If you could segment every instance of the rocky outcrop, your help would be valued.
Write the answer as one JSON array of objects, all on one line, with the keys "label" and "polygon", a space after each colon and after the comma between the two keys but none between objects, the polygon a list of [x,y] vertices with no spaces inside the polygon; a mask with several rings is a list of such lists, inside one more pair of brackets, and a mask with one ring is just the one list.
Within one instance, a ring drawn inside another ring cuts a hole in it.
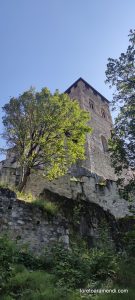
[{"label": "rocky outcrop", "polygon": [[[92,203],[98,204],[103,210],[108,211],[117,219],[132,215],[135,208],[135,203],[131,202],[131,203],[120,197],[117,186],[116,182],[109,179],[104,180],[104,178],[92,173],[87,169],[83,167],[75,166],[68,172],[68,174],[57,179],[52,181],[47,181],[43,176],[43,170],[33,170],[33,171],[28,180],[25,190],[26,192],[30,192],[35,195],[38,196],[46,190],[50,190],[49,191],[60,196],[63,196],[69,199],[77,200],[78,198],[86,201]],[[20,176],[19,169],[12,160],[12,165],[10,160],[6,160],[2,163],[1,161],[0,180],[1,182],[6,183],[12,186],[18,184]]]},{"label": "rocky outcrop", "polygon": [[70,199],[77,200],[78,199],[86,201],[89,203],[93,203],[99,205],[104,211],[108,211],[111,214],[117,219],[122,218],[126,216],[132,216],[135,208],[134,204],[127,201],[120,197],[117,187],[116,182],[111,180],[103,180],[105,179],[92,173],[88,170],[82,167],[80,168],[72,169],[72,172],[53,181],[48,181],[44,179],[42,175],[42,171],[36,171],[36,173],[32,174],[29,179],[27,183],[26,190],[27,192],[31,192],[35,195],[39,195],[43,193],[48,190],[56,195],[62,196],[68,198],[66,199]]}]

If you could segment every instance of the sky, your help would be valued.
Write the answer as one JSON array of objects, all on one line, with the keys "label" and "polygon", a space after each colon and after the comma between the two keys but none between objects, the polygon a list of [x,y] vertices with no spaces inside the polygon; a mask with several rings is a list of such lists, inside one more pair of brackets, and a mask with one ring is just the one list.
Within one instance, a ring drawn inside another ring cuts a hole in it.
[{"label": "sky", "polygon": [[[0,0],[0,135],[2,132],[2,106],[9,101],[10,97],[16,97],[28,89],[32,86],[39,90],[44,87],[48,87],[53,92],[57,89],[63,92],[76,80],[80,77],[82,77],[108,99],[112,100],[112,92],[105,83],[105,73],[108,57],[118,58],[122,52],[126,51],[128,44],[128,36],[129,30],[135,28],[135,0],[53,0]],[[3,147],[4,143],[0,137],[0,147]]]}]

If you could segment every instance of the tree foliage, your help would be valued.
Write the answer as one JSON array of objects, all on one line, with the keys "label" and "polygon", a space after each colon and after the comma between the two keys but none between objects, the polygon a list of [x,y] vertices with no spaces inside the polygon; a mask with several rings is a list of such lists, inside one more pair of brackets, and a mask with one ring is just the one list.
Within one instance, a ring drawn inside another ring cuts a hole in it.
[{"label": "tree foliage", "polygon": [[116,172],[120,172],[124,168],[129,168],[127,167],[134,168],[135,166],[135,30],[130,30],[129,37],[129,45],[126,52],[121,54],[118,59],[109,58],[108,61],[106,73],[106,83],[110,83],[110,87],[115,87],[115,91],[114,91],[112,104],[113,110],[118,109],[118,114],[116,120],[115,118],[114,130],[112,133],[112,138],[110,143],[110,147],[112,152],[112,160],[115,167]]},{"label": "tree foliage", "polygon": [[33,88],[25,92],[17,98],[11,98],[8,104],[6,104],[3,108],[4,113],[3,122],[5,129],[3,136],[9,145],[14,148],[17,160],[21,169],[21,177],[20,190],[23,188],[33,168],[41,167],[44,169],[44,173],[50,180],[64,174],[71,165],[75,163],[77,159],[83,160],[85,157],[85,151],[84,146],[87,133],[91,131],[90,127],[87,124],[89,117],[88,113],[81,109],[77,101],[72,101],[67,94],[61,94],[57,91],[52,95],[47,88],[43,88],[41,92],[36,92]]}]

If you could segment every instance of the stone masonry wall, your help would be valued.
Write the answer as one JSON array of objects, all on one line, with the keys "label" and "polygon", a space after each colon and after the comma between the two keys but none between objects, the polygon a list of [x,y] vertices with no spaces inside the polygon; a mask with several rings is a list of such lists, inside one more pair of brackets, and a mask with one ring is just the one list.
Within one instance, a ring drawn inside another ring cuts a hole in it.
[{"label": "stone masonry wall", "polygon": [[[104,152],[103,145],[102,146],[101,136],[103,136],[107,142],[111,135],[112,121],[110,112],[109,107],[109,103],[102,97],[96,93],[92,92],[94,91],[80,79],[75,86],[68,90],[68,93],[71,99],[77,99],[82,109],[89,111],[91,119],[89,123],[93,130],[92,134],[87,134],[86,151],[86,161],[83,165],[94,173],[108,179],[112,179],[112,180],[116,179],[114,171],[111,167],[110,158],[108,152]],[[105,117],[102,116],[102,111],[104,109]],[[90,105],[92,102],[93,106]]]},{"label": "stone masonry wall", "polygon": [[1,187],[0,192],[0,234],[4,234],[4,233],[8,234],[11,238],[15,240],[17,239],[20,244],[28,244],[29,248],[33,251],[37,253],[41,252],[46,245],[50,245],[54,242],[63,242],[66,248],[69,244],[68,229],[67,221],[63,218],[59,216],[54,217],[52,216],[50,217],[44,212],[39,208],[29,203],[16,199],[15,193],[7,189],[2,189]]},{"label": "stone masonry wall", "polygon": [[47,190],[59,196],[62,196],[68,199],[76,200],[80,199],[88,202],[98,204],[104,211],[108,211],[111,214],[117,219],[122,218],[128,215],[132,215],[131,210],[130,212],[131,205],[133,209],[133,203],[130,203],[124,199],[120,198],[118,191],[117,186],[115,182],[110,180],[103,181],[103,178],[96,175],[92,173],[88,170],[84,168],[79,168],[77,167],[72,170],[71,174],[68,174],[57,179],[52,181],[47,181],[42,175],[42,171],[36,171],[36,173],[31,175],[27,183],[25,190],[26,192],[30,192],[35,195],[39,195],[43,193]]},{"label": "stone masonry wall", "polygon": [[[121,198],[119,194],[116,182],[111,180],[106,180],[104,183],[104,178],[93,173],[87,169],[82,167],[77,166],[77,167],[74,166],[68,173],[68,174],[57,179],[52,181],[47,181],[42,175],[42,170],[37,170],[31,174],[28,180],[25,188],[25,192],[29,192],[37,196],[41,194],[46,190],[58,195],[65,197],[69,199],[77,200],[78,198],[86,201],[90,203],[95,203],[97,204],[106,211],[108,211],[116,218],[121,218],[127,215],[132,215],[131,211],[134,207],[135,203],[130,203]],[[0,175],[0,183],[9,184],[9,186],[14,186],[17,180],[18,176],[18,169],[9,167],[2,169]]]}]

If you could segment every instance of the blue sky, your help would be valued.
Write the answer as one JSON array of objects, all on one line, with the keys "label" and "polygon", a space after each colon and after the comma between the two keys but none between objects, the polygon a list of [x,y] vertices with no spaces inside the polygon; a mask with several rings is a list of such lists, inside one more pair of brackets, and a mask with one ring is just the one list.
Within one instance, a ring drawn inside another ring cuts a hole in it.
[{"label": "blue sky", "polygon": [[[105,76],[105,71],[108,57],[117,58],[121,52],[125,51],[128,45],[128,34],[130,29],[135,27],[135,0],[119,0],[25,0],[21,1],[15,0],[0,0],[0,108],[9,101],[10,97],[15,96],[29,88],[31,86],[35,86],[38,91],[46,85],[52,92],[57,88],[62,92],[66,89],[77,79],[81,76],[98,90],[98,91],[111,100],[112,94],[108,87],[104,84]],[[1,120],[2,114],[0,109],[0,118]],[[2,125],[0,125],[0,133],[2,130]],[[1,146],[4,144],[1,139]]]}]

